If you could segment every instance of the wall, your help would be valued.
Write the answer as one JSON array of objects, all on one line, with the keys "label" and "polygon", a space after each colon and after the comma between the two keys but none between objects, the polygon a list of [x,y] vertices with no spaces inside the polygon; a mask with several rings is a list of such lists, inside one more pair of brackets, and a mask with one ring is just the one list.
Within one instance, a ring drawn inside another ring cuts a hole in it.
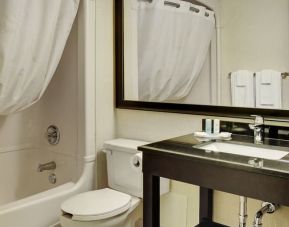
[{"label": "wall", "polygon": [[96,16],[95,20],[96,36],[96,108],[96,141],[97,163],[96,167],[97,175],[95,182],[96,188],[102,188],[107,186],[106,161],[104,153],[102,151],[104,141],[112,139],[115,137],[114,97],[114,54],[113,55],[114,47],[114,39],[113,2],[112,0],[96,0]]},{"label": "wall", "polygon": [[0,116],[0,152],[7,152],[28,147],[35,143],[34,142],[35,136],[36,138],[39,131],[39,126],[38,122],[40,122],[40,115],[38,114],[40,110],[40,105],[35,105],[30,108],[24,111],[20,112],[7,116]]},{"label": "wall", "polygon": [[[265,69],[271,69],[286,72],[289,70],[289,53],[288,49],[289,39],[289,0],[244,0],[240,1],[236,0],[221,0],[221,14],[222,66],[222,91],[221,95],[222,105],[231,105],[230,84],[227,73],[242,69],[251,70],[255,72]],[[283,79],[283,106],[289,109],[289,95],[288,91],[289,81]]]},{"label": "wall", "polygon": [[[66,173],[66,181],[77,181],[77,161],[76,159],[78,151],[78,101],[78,44],[78,21],[76,20],[69,37],[60,62],[47,90],[42,98],[40,103],[36,104],[40,106],[40,112],[38,113],[41,117],[41,121],[39,123],[41,129],[37,132],[39,147],[52,152],[55,154],[50,158],[57,162],[57,169]],[[48,144],[45,134],[46,130],[49,125],[56,125],[60,130],[60,141],[58,145],[54,146]],[[56,161],[56,157],[59,157]]]}]

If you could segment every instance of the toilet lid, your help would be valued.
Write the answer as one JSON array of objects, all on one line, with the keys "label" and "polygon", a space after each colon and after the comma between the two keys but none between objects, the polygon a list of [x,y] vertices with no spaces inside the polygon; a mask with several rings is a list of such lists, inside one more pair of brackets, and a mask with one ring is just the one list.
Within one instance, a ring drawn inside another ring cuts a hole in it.
[{"label": "toilet lid", "polygon": [[72,220],[85,221],[101,220],[115,216],[125,212],[130,208],[131,196],[127,194],[116,191],[111,189],[105,188],[106,189],[97,190],[83,193],[75,196],[65,201],[61,206],[62,211],[66,214],[72,215]]}]

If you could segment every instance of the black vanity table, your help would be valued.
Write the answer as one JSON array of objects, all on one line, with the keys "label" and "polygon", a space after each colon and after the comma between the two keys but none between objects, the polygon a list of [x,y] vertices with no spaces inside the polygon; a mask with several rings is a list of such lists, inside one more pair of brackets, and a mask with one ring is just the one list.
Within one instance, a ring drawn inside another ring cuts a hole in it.
[{"label": "black vanity table", "polygon": [[[262,160],[263,166],[259,167],[254,166],[250,163],[251,157],[242,156],[219,152],[210,152],[193,146],[203,143],[201,142],[191,134],[142,146],[137,148],[143,152],[144,216],[144,227],[160,227],[160,177],[184,182],[200,186],[200,226],[225,226],[212,222],[212,212],[213,190],[217,190],[230,193],[289,206],[289,154],[280,160]],[[233,135],[230,143],[248,143],[254,145],[253,137],[241,135]],[[280,140],[266,139],[264,144],[279,146],[289,151],[288,141]]]}]

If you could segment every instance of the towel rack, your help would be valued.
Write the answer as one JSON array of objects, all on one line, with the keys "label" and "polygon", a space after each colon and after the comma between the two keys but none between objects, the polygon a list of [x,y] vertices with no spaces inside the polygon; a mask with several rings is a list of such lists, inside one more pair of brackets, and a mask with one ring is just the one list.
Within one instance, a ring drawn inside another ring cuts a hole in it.
[{"label": "towel rack", "polygon": [[[285,72],[281,73],[281,75],[282,79],[287,79],[285,78],[289,77],[289,72]],[[229,80],[230,79],[232,74],[232,73],[231,71],[228,75]],[[256,76],[256,73],[254,73],[253,76]]]},{"label": "towel rack", "polygon": [[[228,77],[230,79],[232,75],[232,72],[229,72]],[[253,76],[257,75],[255,74],[257,73],[253,73]]]},{"label": "towel rack", "polygon": [[281,74],[282,78],[285,79],[288,77],[289,77],[289,72],[284,72],[282,73]]}]

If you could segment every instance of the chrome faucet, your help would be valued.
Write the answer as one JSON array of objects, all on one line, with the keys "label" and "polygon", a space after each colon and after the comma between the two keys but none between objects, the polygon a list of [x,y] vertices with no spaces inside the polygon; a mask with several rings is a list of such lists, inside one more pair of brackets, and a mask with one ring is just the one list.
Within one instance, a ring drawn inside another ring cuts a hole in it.
[{"label": "chrome faucet", "polygon": [[264,138],[264,118],[261,116],[256,115],[252,115],[254,118],[255,116],[254,124],[249,124],[249,128],[253,130],[254,130],[254,143],[257,144],[263,144]]},{"label": "chrome faucet", "polygon": [[56,168],[56,164],[53,160],[52,162],[45,163],[43,164],[39,164],[38,167],[37,171],[40,172],[42,172],[46,170],[55,170]]}]

